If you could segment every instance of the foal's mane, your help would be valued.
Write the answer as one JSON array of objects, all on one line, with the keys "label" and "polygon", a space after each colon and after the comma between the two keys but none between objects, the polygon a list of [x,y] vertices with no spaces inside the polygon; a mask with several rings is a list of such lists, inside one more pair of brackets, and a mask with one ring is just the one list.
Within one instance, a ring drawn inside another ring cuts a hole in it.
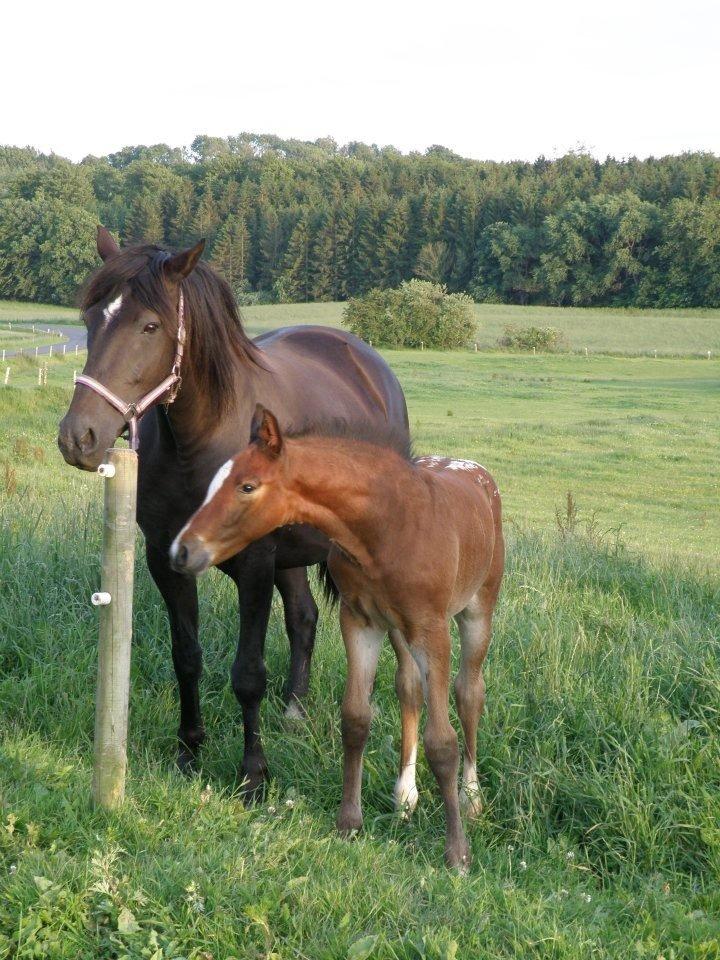
[{"label": "foal's mane", "polygon": [[289,439],[309,437],[336,438],[348,441],[354,441],[394,451],[407,461],[412,463],[414,456],[413,443],[407,432],[395,425],[389,423],[379,424],[366,421],[352,423],[338,417],[306,421],[296,426],[292,426],[283,432]]},{"label": "foal's mane", "polygon": [[[246,366],[262,365],[259,350],[244,331],[231,288],[207,263],[199,262],[191,273],[181,283],[184,298],[188,340],[185,356],[200,389],[204,391],[215,408],[220,412],[228,408],[234,395],[234,370],[238,362]],[[156,312],[172,337],[177,336],[177,319],[175,305],[171,302],[163,276],[163,264],[172,254],[157,245],[143,244],[125,247],[105,262],[88,280],[82,292],[80,306],[83,311],[106,298],[123,285],[129,285],[133,295],[145,308]]]}]

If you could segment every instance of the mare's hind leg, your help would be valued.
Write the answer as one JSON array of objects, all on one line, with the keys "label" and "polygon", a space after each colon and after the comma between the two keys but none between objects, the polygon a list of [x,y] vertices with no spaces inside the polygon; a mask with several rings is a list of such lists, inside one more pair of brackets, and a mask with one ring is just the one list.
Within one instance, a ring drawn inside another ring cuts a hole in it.
[{"label": "mare's hind leg", "polygon": [[461,642],[461,665],[454,684],[457,708],[464,734],[464,751],[461,798],[461,804],[467,816],[472,817],[478,816],[482,808],[477,771],[476,748],[478,723],[483,711],[485,702],[485,684],[482,669],[490,641],[494,599],[482,588],[464,610],[456,616]]},{"label": "mare's hind leg", "polygon": [[173,662],[177,679],[180,703],[180,722],[178,732],[178,767],[184,771],[191,771],[197,760],[200,746],[205,738],[199,699],[199,682],[202,671],[202,653],[198,640],[198,606],[196,578],[176,573],[169,565],[167,549],[161,550],[147,543],[146,552],[148,567],[166,605],[170,621]]},{"label": "mare's hind leg", "polygon": [[354,615],[343,602],[340,612],[341,628],[347,656],[347,675],[345,692],[342,705],[342,733],[344,757],[343,766],[343,792],[341,805],[337,819],[337,828],[341,833],[359,829],[362,825],[361,799],[362,765],[363,752],[369,732],[371,717],[370,697],[373,687],[384,632]]},{"label": "mare's hind leg", "polygon": [[290,718],[304,718],[306,713],[302,702],[308,692],[311,660],[315,639],[318,611],[308,583],[307,568],[299,567],[275,571],[275,583],[283,601],[285,621],[291,651],[290,668],[286,690],[286,716]]},{"label": "mare's hind leg", "polygon": [[416,770],[418,739],[418,726],[423,703],[423,693],[420,675],[417,665],[401,632],[393,629],[390,633],[390,639],[396,655],[398,664],[395,679],[396,692],[400,703],[402,730],[401,745],[400,772],[394,788],[395,808],[406,818],[414,811],[418,801],[418,793],[416,785]]}]

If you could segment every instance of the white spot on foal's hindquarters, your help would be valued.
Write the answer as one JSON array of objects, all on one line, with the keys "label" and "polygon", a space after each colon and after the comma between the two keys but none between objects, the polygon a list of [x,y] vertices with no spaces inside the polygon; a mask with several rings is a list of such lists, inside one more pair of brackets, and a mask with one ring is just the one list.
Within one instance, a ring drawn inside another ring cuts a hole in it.
[{"label": "white spot on foal's hindquarters", "polygon": [[122,295],[119,295],[105,307],[103,311],[104,322],[107,324],[117,315],[121,308],[122,304]]},{"label": "white spot on foal's hindquarters", "polygon": [[203,502],[203,506],[207,504],[215,496],[230,473],[232,468],[232,458],[223,464],[218,470],[212,480],[208,488],[205,498]]}]

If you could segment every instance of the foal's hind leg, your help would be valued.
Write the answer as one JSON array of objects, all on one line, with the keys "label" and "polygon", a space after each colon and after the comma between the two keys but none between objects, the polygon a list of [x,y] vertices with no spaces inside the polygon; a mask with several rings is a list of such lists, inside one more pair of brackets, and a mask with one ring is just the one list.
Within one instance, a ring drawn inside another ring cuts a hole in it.
[{"label": "foal's hind leg", "polygon": [[391,630],[390,639],[396,654],[398,663],[395,679],[396,692],[400,703],[402,728],[400,770],[394,789],[395,809],[406,817],[412,813],[417,805],[418,795],[416,784],[416,770],[418,739],[418,726],[423,703],[423,692],[419,671],[401,631]]},{"label": "foal's hind leg", "polygon": [[465,813],[470,817],[478,816],[482,808],[477,771],[476,750],[477,727],[484,708],[485,698],[485,685],[482,668],[491,638],[491,626],[494,601],[484,589],[479,592],[462,612],[456,616],[461,642],[461,666],[454,684],[457,708],[464,734],[464,751],[462,785],[460,800]]},{"label": "foal's hind leg", "polygon": [[275,583],[283,601],[285,621],[291,652],[290,669],[286,691],[286,716],[290,718],[305,718],[305,710],[302,702],[308,692],[311,660],[315,639],[318,611],[308,583],[307,568],[299,567],[275,571]]},{"label": "foal's hind leg", "polygon": [[449,712],[450,637],[447,625],[444,621],[409,638],[412,653],[417,663],[426,693],[428,717],[424,733],[425,755],[441,790],[445,809],[446,827],[445,859],[448,866],[466,869],[470,861],[470,852],[460,815],[457,778],[459,763],[458,738],[450,722]]}]

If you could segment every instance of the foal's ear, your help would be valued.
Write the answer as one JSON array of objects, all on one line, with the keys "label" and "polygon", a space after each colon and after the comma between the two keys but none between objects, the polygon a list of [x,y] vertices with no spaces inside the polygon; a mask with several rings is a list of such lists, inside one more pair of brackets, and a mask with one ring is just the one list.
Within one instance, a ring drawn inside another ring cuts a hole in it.
[{"label": "foal's ear", "polygon": [[250,439],[251,443],[258,443],[264,451],[275,458],[281,453],[283,444],[281,431],[275,415],[258,403],[254,413],[251,426]]},{"label": "foal's ear", "polygon": [[105,261],[114,256],[120,251],[120,247],[110,232],[103,225],[98,225],[96,243],[97,247],[97,251],[102,260]]},{"label": "foal's ear", "polygon": [[164,268],[165,274],[169,280],[177,282],[188,276],[195,267],[204,249],[206,241],[202,239],[193,247],[172,256],[164,264]]}]

